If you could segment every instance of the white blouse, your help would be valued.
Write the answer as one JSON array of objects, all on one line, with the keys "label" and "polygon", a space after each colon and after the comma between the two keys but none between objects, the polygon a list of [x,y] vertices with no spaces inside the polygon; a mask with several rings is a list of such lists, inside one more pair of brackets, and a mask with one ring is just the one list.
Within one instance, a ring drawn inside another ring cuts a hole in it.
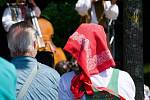
[{"label": "white blouse", "polygon": [[[135,85],[131,77],[127,72],[119,70],[121,71],[119,71],[118,84],[118,93],[127,100],[136,100],[134,99],[135,97]],[[59,87],[59,100],[74,100],[73,97],[73,95],[70,89],[71,82],[72,78],[76,75],[75,74],[72,70],[72,72],[64,73],[66,74],[62,75],[60,80]],[[90,78],[92,82],[93,86],[103,87],[107,87],[108,84],[110,80],[113,70],[113,68],[110,68],[96,75],[92,75]],[[84,95],[81,100],[86,100]]]}]

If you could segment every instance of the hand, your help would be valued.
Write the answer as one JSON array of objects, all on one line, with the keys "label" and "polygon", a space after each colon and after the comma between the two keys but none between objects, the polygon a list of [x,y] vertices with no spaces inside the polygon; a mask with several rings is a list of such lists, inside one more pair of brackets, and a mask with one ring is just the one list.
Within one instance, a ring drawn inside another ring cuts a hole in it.
[{"label": "hand", "polygon": [[31,6],[36,6],[36,4],[34,0],[28,0],[28,3],[31,4],[33,5]]},{"label": "hand", "polygon": [[35,6],[34,9],[36,17],[40,17],[41,13],[41,11],[39,7]]}]

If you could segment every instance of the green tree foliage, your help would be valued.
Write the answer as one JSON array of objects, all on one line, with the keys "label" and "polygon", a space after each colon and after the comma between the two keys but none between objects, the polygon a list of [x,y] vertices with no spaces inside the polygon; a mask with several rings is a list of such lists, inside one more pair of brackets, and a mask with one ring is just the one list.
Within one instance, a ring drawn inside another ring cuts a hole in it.
[{"label": "green tree foliage", "polygon": [[[54,44],[59,47],[61,47],[63,48],[68,39],[68,38],[76,29],[79,25],[80,21],[80,17],[77,12],[76,12],[74,8],[75,8],[75,3],[76,5],[77,0],[43,0],[45,1],[39,0],[35,0],[36,4],[40,7],[41,11],[42,12],[41,17],[44,17],[50,21],[53,25],[54,29],[54,34],[55,32],[53,39]],[[1,15],[1,17],[3,12],[2,8],[4,8],[5,3],[6,5],[6,0],[0,0]],[[2,31],[1,33],[3,33]]]},{"label": "green tree foliage", "polygon": [[0,0],[0,7],[2,7],[6,1],[4,0]]},{"label": "green tree foliage", "polygon": [[[42,8],[41,10],[42,14],[41,16],[46,18],[47,19],[53,24],[54,28],[54,34],[55,32],[53,39],[54,44],[57,46],[63,47],[67,41],[68,37],[73,33],[78,26],[80,22],[80,17],[77,13],[74,8],[75,7],[75,3],[78,1],[74,0],[46,0],[42,1],[42,2],[38,0],[35,0],[35,1],[38,5],[38,6]],[[6,2],[6,0],[0,0],[0,7],[2,7]],[[42,7],[43,6],[45,7]]]},{"label": "green tree foliage", "polygon": [[53,1],[49,3],[45,8],[45,9],[42,10],[42,16],[49,20],[53,25],[54,27],[54,34],[55,32],[53,39],[53,41],[56,45],[57,46],[63,47],[67,41],[68,37],[73,33],[78,26],[80,21],[80,17],[77,13],[74,8],[75,6],[75,2],[63,1],[55,2]]}]

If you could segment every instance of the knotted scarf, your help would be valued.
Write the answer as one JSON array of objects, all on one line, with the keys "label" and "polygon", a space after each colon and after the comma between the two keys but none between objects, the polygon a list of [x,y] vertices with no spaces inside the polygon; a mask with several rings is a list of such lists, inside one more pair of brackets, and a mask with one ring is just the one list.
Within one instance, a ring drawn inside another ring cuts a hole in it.
[{"label": "knotted scarf", "polygon": [[80,66],[82,70],[83,71],[79,74],[73,77],[72,81],[71,82],[71,90],[75,98],[76,99],[82,97],[85,92],[89,95],[95,94],[94,93],[92,88],[92,84],[90,79],[90,75],[98,74],[99,73],[113,66],[115,66],[115,63],[113,59],[109,49],[107,45],[107,41],[105,31],[104,33],[104,28],[100,25],[92,23],[82,23],[77,29],[69,38],[64,48],[64,50],[65,50],[71,54],[77,61],[77,62]]}]

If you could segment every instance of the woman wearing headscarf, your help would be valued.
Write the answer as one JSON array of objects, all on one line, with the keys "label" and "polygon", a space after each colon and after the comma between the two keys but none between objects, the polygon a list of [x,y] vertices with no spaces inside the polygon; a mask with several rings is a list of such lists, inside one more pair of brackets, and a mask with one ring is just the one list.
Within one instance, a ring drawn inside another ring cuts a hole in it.
[{"label": "woman wearing headscarf", "polygon": [[73,71],[64,74],[61,78],[59,86],[59,100],[75,100],[79,99],[84,100],[99,100],[100,98],[107,99],[115,99],[116,98],[120,100],[124,100],[125,99],[130,100],[134,100],[135,94],[135,86],[133,81],[131,77],[127,72],[119,70],[114,68],[115,66],[115,62],[108,47],[107,42],[106,36],[103,26],[92,23],[82,23],[77,29],[69,38],[64,48],[64,50],[70,53],[76,60],[78,64],[80,69],[80,73],[76,73]]}]

